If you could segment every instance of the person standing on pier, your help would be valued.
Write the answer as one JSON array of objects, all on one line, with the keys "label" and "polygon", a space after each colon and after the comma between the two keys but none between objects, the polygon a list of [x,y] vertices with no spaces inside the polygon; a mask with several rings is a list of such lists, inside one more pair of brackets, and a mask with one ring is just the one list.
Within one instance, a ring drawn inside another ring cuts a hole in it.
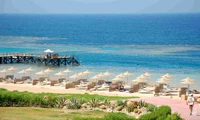
[{"label": "person standing on pier", "polygon": [[49,54],[47,52],[45,56],[48,60],[49,57]]}]

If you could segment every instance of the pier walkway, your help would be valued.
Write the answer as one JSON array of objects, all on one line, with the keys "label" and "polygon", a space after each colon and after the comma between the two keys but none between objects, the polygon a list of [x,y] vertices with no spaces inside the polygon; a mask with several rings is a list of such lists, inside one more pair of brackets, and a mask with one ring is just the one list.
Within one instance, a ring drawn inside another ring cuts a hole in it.
[{"label": "pier walkway", "polygon": [[43,64],[47,66],[49,65],[56,66],[66,65],[79,66],[80,64],[80,62],[73,56],[58,56],[57,54],[53,54],[49,57],[40,55],[29,54],[15,53],[11,53],[9,54],[0,54],[0,64],[7,64],[22,63],[26,64],[31,63]]}]

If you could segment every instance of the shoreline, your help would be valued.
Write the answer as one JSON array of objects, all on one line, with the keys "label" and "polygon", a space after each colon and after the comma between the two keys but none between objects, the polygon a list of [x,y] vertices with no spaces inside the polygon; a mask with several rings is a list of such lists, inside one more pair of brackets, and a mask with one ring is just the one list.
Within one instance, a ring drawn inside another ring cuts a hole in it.
[{"label": "shoreline", "polygon": [[[137,92],[133,93],[126,92],[112,91],[113,92],[105,91],[93,91],[79,90],[75,88],[65,89],[65,87],[55,86],[49,86],[45,85],[45,86],[34,85],[34,86],[31,84],[14,84],[10,83],[6,84],[4,83],[0,83],[0,88],[4,88],[10,91],[12,91],[17,90],[21,92],[26,91],[35,93],[39,93],[43,92],[48,93],[59,93],[63,94],[67,93],[72,94],[84,94],[86,93],[91,94],[95,94],[107,96],[117,96],[128,97],[135,96],[139,97],[139,99],[145,98],[154,97],[154,95],[151,93],[141,93]],[[177,95],[170,97],[172,96],[165,96],[161,95],[163,96],[155,96],[155,97],[174,98],[172,99],[182,100],[180,99],[182,98]]]}]

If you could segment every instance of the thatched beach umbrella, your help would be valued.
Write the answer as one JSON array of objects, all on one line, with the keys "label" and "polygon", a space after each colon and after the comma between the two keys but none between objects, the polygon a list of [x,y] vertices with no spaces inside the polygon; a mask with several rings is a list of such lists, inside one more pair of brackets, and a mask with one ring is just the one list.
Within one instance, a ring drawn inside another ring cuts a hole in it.
[{"label": "thatched beach umbrella", "polygon": [[188,94],[190,94],[190,84],[195,84],[197,82],[189,77],[186,78],[181,81],[181,84],[187,84],[188,86]]},{"label": "thatched beach umbrella", "polygon": [[9,71],[6,69],[1,70],[0,72],[5,74],[5,78],[6,77],[6,73]]},{"label": "thatched beach umbrella", "polygon": [[53,70],[49,68],[48,68],[45,70],[44,71],[48,76],[49,79],[49,73],[52,72],[53,72]]},{"label": "thatched beach umbrella", "polygon": [[67,69],[62,72],[67,73],[73,72],[71,70]]},{"label": "thatched beach umbrella", "polygon": [[146,77],[148,83],[150,77],[153,75],[148,72],[147,72],[142,75],[145,77]]},{"label": "thatched beach umbrella", "polygon": [[162,76],[161,77],[157,82],[164,83],[162,84],[167,84],[168,85],[171,80],[174,76],[168,73]]},{"label": "thatched beach umbrella", "polygon": [[99,78],[99,77],[100,76],[96,75],[91,78],[91,79],[96,81],[97,82]]},{"label": "thatched beach umbrella", "polygon": [[18,69],[16,68],[12,66],[13,67],[11,67],[6,70],[8,70],[13,72],[13,77],[14,75],[14,71]]},{"label": "thatched beach umbrella", "polygon": [[82,78],[86,75],[82,72],[79,72],[78,75],[78,76]]},{"label": "thatched beach umbrella", "polygon": [[168,73],[166,74],[160,77],[165,78],[170,78],[174,77],[170,74]]},{"label": "thatched beach umbrella", "polygon": [[60,76],[61,79],[63,75],[66,75],[61,71],[57,73],[54,75]]},{"label": "thatched beach umbrella", "polygon": [[121,77],[116,77],[112,79],[113,82],[114,80],[115,84],[116,82],[119,90],[120,88],[119,82],[123,82],[123,78]]},{"label": "thatched beach umbrella", "polygon": [[43,71],[46,73],[54,72],[53,71],[53,70],[49,68]]},{"label": "thatched beach umbrella", "polygon": [[97,75],[101,80],[103,76],[104,78],[104,74],[102,73],[101,73]]},{"label": "thatched beach umbrella", "polygon": [[123,75],[128,76],[135,75],[127,71],[123,73]]},{"label": "thatched beach umbrella", "polygon": [[144,84],[143,83],[146,83],[148,81],[143,79],[145,78],[138,78],[134,80],[132,80],[133,82],[142,83],[142,87],[143,88],[144,88]]},{"label": "thatched beach umbrella", "polygon": [[159,80],[158,78],[158,81],[155,82],[161,83],[168,84],[170,80],[169,78],[160,78]]},{"label": "thatched beach umbrella", "polygon": [[138,75],[137,79],[144,79],[148,77],[143,74],[139,76]]},{"label": "thatched beach umbrella", "polygon": [[31,72],[35,70],[30,67],[27,69],[25,70],[30,73],[30,78],[31,76]]},{"label": "thatched beach umbrella", "polygon": [[19,73],[23,74],[24,77],[26,72],[27,74],[27,71],[23,69],[24,70],[22,70],[17,73]]},{"label": "thatched beach umbrella", "polygon": [[116,77],[111,80],[115,81],[123,81],[123,78],[121,77]]},{"label": "thatched beach umbrella", "polygon": [[113,79],[112,80],[116,81],[114,80],[115,78],[116,79],[116,80],[121,78],[122,83],[124,81],[124,77],[126,77],[123,73],[119,73],[121,74],[114,76],[116,77]]},{"label": "thatched beach umbrella", "polygon": [[168,83],[169,85],[170,79],[171,78],[166,78],[161,77],[161,78],[157,80],[159,81],[155,81],[162,84],[163,91],[164,90],[166,90]]},{"label": "thatched beach umbrella", "polygon": [[91,79],[96,81],[96,85],[98,85],[98,81],[99,77],[100,76],[96,75],[95,76],[91,78]]},{"label": "thatched beach umbrella", "polygon": [[135,75],[127,71],[124,73],[123,72],[124,77],[125,75],[127,79],[127,83],[128,83],[128,79],[130,77],[128,76]]},{"label": "thatched beach umbrella", "polygon": [[75,74],[69,77],[70,78],[75,78],[76,80],[77,82],[77,80],[80,76],[77,74]]},{"label": "thatched beach umbrella", "polygon": [[82,72],[78,73],[78,74],[80,77],[86,75]]},{"label": "thatched beach umbrella", "polygon": [[121,74],[114,76],[117,77],[124,78],[126,76],[122,73],[119,73]]},{"label": "thatched beach umbrella", "polygon": [[68,73],[73,72],[71,70],[67,69],[62,72],[66,73],[66,77],[67,79],[65,80],[68,80]]},{"label": "thatched beach umbrella", "polygon": [[92,72],[88,70],[87,70],[82,73],[86,74],[91,74]]},{"label": "thatched beach umbrella", "polygon": [[88,79],[88,75],[92,73],[91,71],[87,70],[83,72],[83,73],[87,75],[87,81]]},{"label": "thatched beach umbrella", "polygon": [[46,73],[45,74],[44,70],[41,71],[36,73],[36,74],[41,75],[42,75],[42,78]]},{"label": "thatched beach umbrella", "polygon": [[108,72],[103,73],[103,75],[107,77],[107,82],[108,80],[108,76],[112,75],[111,74],[111,73],[107,71]]},{"label": "thatched beach umbrella", "polygon": [[138,78],[131,81],[139,83],[147,82],[148,81],[141,78]]},{"label": "thatched beach umbrella", "polygon": [[147,72],[143,74],[144,76],[149,77],[153,75],[148,72]]}]

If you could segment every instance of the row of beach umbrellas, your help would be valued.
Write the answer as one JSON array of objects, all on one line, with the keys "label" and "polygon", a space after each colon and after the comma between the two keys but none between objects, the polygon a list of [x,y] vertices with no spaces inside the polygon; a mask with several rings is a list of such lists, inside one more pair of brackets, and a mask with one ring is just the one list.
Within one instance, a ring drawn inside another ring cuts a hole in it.
[{"label": "row of beach umbrellas", "polygon": [[[126,79],[128,83],[129,76],[135,75],[127,71],[123,73],[121,73],[115,76],[116,77],[111,80],[114,81],[123,81]],[[169,84],[173,77],[171,74],[168,73],[160,77],[156,82],[160,83]],[[150,77],[153,75],[148,72],[145,73],[137,77],[137,78],[131,81],[135,82],[147,82],[149,77]],[[71,76],[69,76],[69,78],[75,78],[77,80],[79,78],[84,77],[82,76],[87,76],[87,80],[89,74],[92,74],[92,72],[88,70],[87,70],[83,72],[80,72]],[[91,78],[92,80],[96,80],[96,81],[103,78],[104,77],[106,77],[107,82],[108,80],[108,76],[112,75],[111,74],[111,73],[107,71],[108,72],[100,73],[96,75]],[[189,87],[190,84],[194,84],[196,83],[195,80],[194,80],[189,77],[185,78],[186,79],[181,80],[181,84],[187,84],[189,89],[190,85]],[[40,72],[36,72],[36,74],[44,76],[44,75],[48,75],[49,78],[49,73],[53,72],[53,70],[48,68],[49,69],[38,71]],[[72,72],[71,70],[67,69],[63,71],[53,74],[61,77],[65,75],[66,75],[67,79],[68,77],[68,73]],[[14,76],[14,72],[18,69],[14,67],[9,67],[11,68],[1,70],[0,72],[3,73],[5,73],[5,77],[7,72],[12,71]],[[19,73],[24,74],[24,75],[29,72],[31,77],[31,72],[35,70],[34,69],[30,67],[31,68],[24,69],[18,72]]]},{"label": "row of beach umbrellas", "polygon": [[[7,69],[6,68],[0,71],[1,73],[5,73],[5,77],[6,75],[6,73],[10,71],[12,71],[13,75],[14,75],[16,70],[18,69],[16,68],[12,66],[13,67],[11,67]],[[29,71],[31,77],[31,72],[34,71],[31,67],[30,68],[24,69],[18,72],[19,73],[24,74],[25,77],[25,73],[28,73]]]}]

